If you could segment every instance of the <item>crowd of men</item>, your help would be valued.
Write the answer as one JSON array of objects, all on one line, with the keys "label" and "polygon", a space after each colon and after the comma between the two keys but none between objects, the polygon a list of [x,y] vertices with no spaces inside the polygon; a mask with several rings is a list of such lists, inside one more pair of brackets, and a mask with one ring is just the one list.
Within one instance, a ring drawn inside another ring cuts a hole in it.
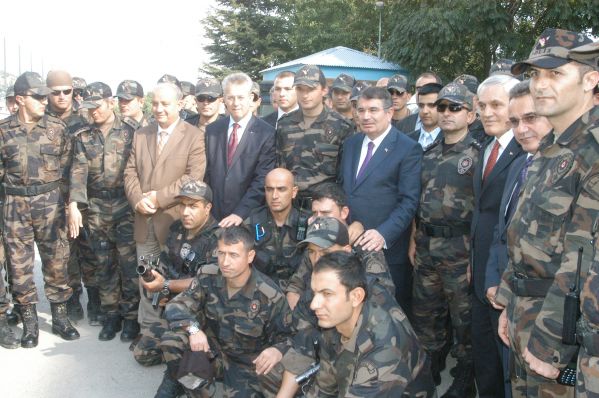
[{"label": "crowd of men", "polygon": [[[433,71],[417,77],[413,99],[406,76],[395,75],[371,84],[341,73],[329,88],[322,70],[311,65],[277,75],[270,93],[275,111],[259,119],[260,87],[244,73],[229,74],[222,82],[206,77],[194,85],[165,74],[151,93],[151,115],[143,114],[144,90],[137,81],[123,80],[114,96],[108,84],[72,77],[65,71],[50,71],[45,80],[32,71],[19,76],[5,101],[12,115],[0,122],[0,180],[2,184],[2,257],[8,281],[0,278],[0,345],[5,348],[32,348],[38,345],[37,292],[33,281],[34,243],[39,249],[46,296],[52,307],[52,332],[69,341],[80,337],[73,322],[85,318],[79,295],[86,289],[88,323],[100,327],[98,339],[129,342],[134,359],[145,367],[165,363],[167,368],[155,397],[213,397],[220,382],[226,397],[434,397],[449,354],[456,359],[451,386],[442,397],[599,397],[599,256],[596,235],[599,229],[599,46],[581,33],[547,28],[526,61],[500,60],[481,84],[474,76],[462,75],[445,85]],[[22,322],[22,335],[17,337],[12,326]]]}]

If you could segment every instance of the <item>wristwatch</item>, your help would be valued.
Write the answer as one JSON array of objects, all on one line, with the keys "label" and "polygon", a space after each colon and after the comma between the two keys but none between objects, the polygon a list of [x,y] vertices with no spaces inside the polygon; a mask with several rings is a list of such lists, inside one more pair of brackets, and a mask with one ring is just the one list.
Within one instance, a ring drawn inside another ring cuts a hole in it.
[{"label": "wristwatch", "polygon": [[192,322],[188,328],[188,333],[190,336],[193,335],[197,334],[200,330],[199,328],[199,324],[196,322]]},{"label": "wristwatch", "polygon": [[170,294],[170,290],[169,287],[170,281],[169,279],[165,279],[163,283],[163,287],[161,292],[164,296],[168,296]]}]

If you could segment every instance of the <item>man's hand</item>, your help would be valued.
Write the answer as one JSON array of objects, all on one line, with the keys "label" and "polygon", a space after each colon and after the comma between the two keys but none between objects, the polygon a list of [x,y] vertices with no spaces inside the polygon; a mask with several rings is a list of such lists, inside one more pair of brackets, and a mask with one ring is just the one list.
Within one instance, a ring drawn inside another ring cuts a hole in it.
[{"label": "man's hand", "polygon": [[495,301],[496,293],[497,295],[498,286],[492,286],[487,289],[486,293],[486,297],[489,302],[492,306],[494,308],[498,310],[503,310],[505,307]]},{"label": "man's hand", "polygon": [[220,221],[219,226],[225,228],[233,226],[237,226],[241,224],[243,221],[243,219],[237,215],[233,214],[231,214]]},{"label": "man's hand", "polygon": [[277,349],[273,347],[269,347],[261,352],[260,354],[253,362],[256,366],[256,371],[257,375],[268,374],[276,364],[280,362],[282,358],[282,353]]},{"label": "man's hand", "polygon": [[472,268],[471,264],[468,264],[467,268],[467,272],[466,277],[467,275],[467,281],[469,285],[471,283],[472,273]]},{"label": "man's hand", "polygon": [[378,251],[382,250],[385,244],[385,239],[378,231],[374,229],[370,229],[365,232],[362,236],[355,244],[361,245],[364,250],[373,251]]},{"label": "man's hand", "polygon": [[156,209],[158,209],[160,207],[158,202],[157,199],[156,191],[150,191],[145,193],[144,192],[143,196],[149,199],[154,207]]},{"label": "man's hand", "polygon": [[292,292],[287,292],[286,296],[290,309],[293,310],[296,306],[300,298],[300,296],[298,293]]},{"label": "man's hand", "polygon": [[415,239],[411,238],[410,237],[408,251],[408,255],[410,262],[413,265],[411,266],[415,266],[415,262],[416,246]]},{"label": "man's hand", "polygon": [[355,240],[364,232],[364,228],[362,224],[358,221],[354,221],[348,226],[348,230],[350,245],[353,245]]},{"label": "man's hand", "polygon": [[139,279],[142,286],[145,289],[149,292],[153,293],[158,292],[162,290],[164,281],[165,279],[160,273],[155,270],[151,270],[151,271],[154,276],[154,280],[150,282],[147,282],[142,278]]},{"label": "man's hand", "polygon": [[510,347],[510,344],[508,332],[508,322],[506,310],[504,309],[500,315],[498,322],[498,334],[503,343],[508,347]]},{"label": "man's hand", "polygon": [[559,375],[559,370],[550,364],[542,361],[529,352],[528,348],[525,348],[523,355],[523,357],[533,371],[542,376],[549,379],[556,379]]},{"label": "man's hand", "polygon": [[77,238],[79,234],[79,229],[83,227],[82,220],[82,216],[77,206],[77,202],[71,202],[68,207],[68,217],[69,237],[73,239]]},{"label": "man's hand", "polygon": [[208,343],[207,337],[204,332],[200,330],[198,333],[189,336],[190,347],[192,351],[197,351],[195,352],[201,351],[208,352],[210,351],[210,347]]},{"label": "man's hand", "polygon": [[156,213],[156,208],[149,197],[144,196],[135,206],[135,211],[142,214],[147,215],[152,215],[152,214]]}]

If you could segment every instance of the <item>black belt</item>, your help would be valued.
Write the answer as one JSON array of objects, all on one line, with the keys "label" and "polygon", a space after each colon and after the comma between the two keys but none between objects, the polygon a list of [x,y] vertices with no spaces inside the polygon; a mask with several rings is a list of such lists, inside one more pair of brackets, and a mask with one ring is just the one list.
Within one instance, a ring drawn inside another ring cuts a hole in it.
[{"label": "black belt", "polygon": [[512,278],[512,290],[516,296],[527,297],[545,297],[548,291],[553,283],[553,279],[536,279],[520,278],[516,276]]},{"label": "black belt", "polygon": [[423,232],[430,237],[443,238],[450,238],[457,237],[470,234],[470,225],[454,226],[445,226],[429,224],[429,223],[420,222],[420,227]]},{"label": "black belt", "polygon": [[46,193],[52,191],[60,186],[60,181],[53,181],[53,182],[34,185],[26,186],[11,186],[4,184],[4,190],[7,195],[22,196],[35,196]]},{"label": "black belt", "polygon": [[88,198],[107,199],[115,199],[120,198],[125,196],[125,191],[123,187],[119,187],[119,188],[96,190],[88,188],[87,192]]}]

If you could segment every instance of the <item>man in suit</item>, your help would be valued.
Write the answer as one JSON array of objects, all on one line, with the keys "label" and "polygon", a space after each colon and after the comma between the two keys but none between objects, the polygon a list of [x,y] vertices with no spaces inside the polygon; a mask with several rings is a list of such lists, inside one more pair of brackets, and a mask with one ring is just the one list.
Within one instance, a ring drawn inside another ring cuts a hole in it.
[{"label": "man in suit", "polygon": [[223,80],[224,103],[231,117],[220,119],[206,127],[207,170],[205,180],[213,191],[213,204],[212,213],[222,228],[240,224],[249,216],[251,210],[264,205],[264,183],[266,174],[275,167],[275,131],[273,127],[252,115],[251,109],[252,93],[252,81],[249,76],[243,73],[233,73]]},{"label": "man in suit", "polygon": [[358,102],[357,112],[363,133],[357,134],[347,139],[344,144],[339,177],[340,182],[348,197],[351,221],[360,221],[366,230],[362,237],[355,242],[366,250],[384,251],[397,291],[397,300],[405,311],[409,311],[411,293],[412,269],[407,256],[411,222],[417,209],[420,192],[420,172],[422,156],[422,149],[418,144],[391,126],[391,119],[393,115],[392,99],[390,93],[383,88],[370,87],[363,91]]},{"label": "man in suit", "polygon": [[406,135],[418,142],[424,150],[438,140],[442,139],[441,129],[438,125],[438,115],[435,103],[438,97],[438,93],[442,89],[442,85],[435,83],[430,83],[418,88],[417,101],[419,111],[417,114],[420,122],[420,126]]},{"label": "man in suit", "polygon": [[471,283],[474,289],[472,301],[472,335],[473,355],[476,383],[480,397],[504,398],[504,392],[501,349],[502,345],[497,334],[498,319],[500,312],[492,307],[485,297],[485,275],[490,246],[493,238],[493,230],[498,221],[499,208],[503,191],[510,164],[523,152],[514,137],[508,115],[509,90],[518,83],[518,79],[505,75],[497,75],[487,78],[478,88],[478,103],[481,119],[487,135],[492,138],[487,140],[483,153],[483,161],[478,163],[473,178],[475,204],[471,227]]},{"label": "man in suit", "polygon": [[297,97],[294,86],[295,73],[290,71],[283,71],[278,74],[274,80],[272,98],[276,98],[277,104],[277,109],[273,112],[263,117],[262,120],[276,128],[280,118],[298,109]]},{"label": "man in suit", "polygon": [[415,89],[416,93],[410,99],[407,104],[408,109],[412,112],[409,116],[399,121],[395,127],[402,132],[408,133],[415,130],[419,130],[422,124],[421,119],[419,115],[417,103],[418,101],[418,93],[424,85],[434,83],[439,84],[442,88],[442,80],[437,74],[431,71],[428,71],[421,74],[415,81]]},{"label": "man in suit", "polygon": [[[134,136],[131,153],[124,171],[125,192],[129,202],[135,211],[134,236],[138,258],[158,258],[172,223],[179,218],[175,198],[183,181],[190,178],[201,180],[204,176],[206,163],[203,137],[200,130],[180,119],[179,114],[181,106],[182,94],[181,90],[171,83],[160,83],[153,92],[152,109],[155,121],[147,126],[137,130]],[[154,308],[142,287],[138,316],[142,336],[136,347],[137,352],[143,353],[135,358],[144,365],[150,365],[162,362],[162,355],[158,346],[160,331],[152,328],[161,315],[160,307]]]}]

